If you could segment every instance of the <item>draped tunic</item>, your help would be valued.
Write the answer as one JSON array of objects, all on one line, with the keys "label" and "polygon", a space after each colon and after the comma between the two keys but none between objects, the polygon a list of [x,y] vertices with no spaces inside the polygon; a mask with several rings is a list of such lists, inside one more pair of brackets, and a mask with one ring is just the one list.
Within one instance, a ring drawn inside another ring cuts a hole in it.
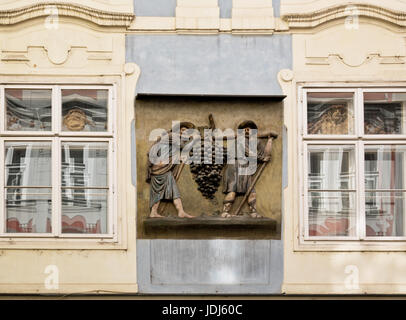
[{"label": "draped tunic", "polygon": [[[185,143],[180,143],[179,140],[174,139],[174,133],[171,132],[153,144],[148,153],[147,172],[147,180],[150,184],[150,209],[155,204],[162,200],[173,200],[181,197],[174,175],[176,175],[180,158],[180,153]],[[150,154],[160,156],[160,158],[165,160],[156,163],[150,162]]]}]

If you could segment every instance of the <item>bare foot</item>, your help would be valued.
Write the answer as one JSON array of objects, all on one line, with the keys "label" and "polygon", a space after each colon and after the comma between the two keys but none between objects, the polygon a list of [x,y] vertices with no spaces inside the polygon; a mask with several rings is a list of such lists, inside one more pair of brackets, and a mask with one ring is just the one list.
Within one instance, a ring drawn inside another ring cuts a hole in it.
[{"label": "bare foot", "polygon": [[195,216],[192,216],[183,211],[184,212],[179,212],[178,215],[178,217],[183,218],[195,218]]},{"label": "bare foot", "polygon": [[261,218],[263,217],[256,212],[252,213],[249,215],[253,218]]},{"label": "bare foot", "polygon": [[160,215],[156,212],[151,212],[149,216],[151,218],[164,218],[164,216]]},{"label": "bare foot", "polygon": [[230,218],[233,216],[231,214],[227,212],[223,212],[221,215],[222,218]]}]

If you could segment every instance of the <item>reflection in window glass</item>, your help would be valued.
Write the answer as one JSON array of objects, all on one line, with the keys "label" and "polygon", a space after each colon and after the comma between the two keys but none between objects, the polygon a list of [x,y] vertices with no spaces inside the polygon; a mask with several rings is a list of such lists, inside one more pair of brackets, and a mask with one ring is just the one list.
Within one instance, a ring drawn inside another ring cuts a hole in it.
[{"label": "reflection in window glass", "polygon": [[98,234],[107,232],[107,209],[108,205],[107,201],[108,191],[108,167],[107,163],[108,159],[108,143],[79,143],[67,142],[62,144],[62,219],[62,233],[77,233]]},{"label": "reflection in window glass", "polygon": [[6,125],[5,123],[6,130],[13,131],[51,131],[51,118],[52,113],[51,109],[52,101],[52,90],[32,89],[5,89],[6,119]]},{"label": "reflection in window glass", "polygon": [[307,95],[307,126],[308,134],[339,135],[354,134],[354,94],[346,92],[329,93],[323,92],[309,92]]},{"label": "reflection in window glass", "polygon": [[62,131],[87,132],[104,132],[108,130],[108,94],[109,90],[85,89],[64,89],[62,92]]},{"label": "reflection in window glass", "polygon": [[405,133],[405,123],[404,108],[406,100],[406,93],[396,93],[374,92],[366,92],[364,95],[364,130],[365,134],[400,134]]},{"label": "reflection in window glass", "polygon": [[51,207],[52,203],[51,198],[51,180],[52,176],[51,165],[51,143],[45,142],[5,142],[5,182],[6,204],[6,231],[9,233],[51,233]]},{"label": "reflection in window glass", "polygon": [[388,146],[365,146],[365,198],[366,220],[366,236],[404,236],[406,226],[403,212],[405,207],[405,200],[404,193],[401,191],[405,189],[406,173],[405,166],[406,146],[386,145]]},{"label": "reflection in window glass", "polygon": [[309,236],[352,236],[355,234],[356,216],[355,174],[355,150],[353,146],[339,146],[335,147],[319,146],[310,146],[308,153],[308,207],[309,229]]}]

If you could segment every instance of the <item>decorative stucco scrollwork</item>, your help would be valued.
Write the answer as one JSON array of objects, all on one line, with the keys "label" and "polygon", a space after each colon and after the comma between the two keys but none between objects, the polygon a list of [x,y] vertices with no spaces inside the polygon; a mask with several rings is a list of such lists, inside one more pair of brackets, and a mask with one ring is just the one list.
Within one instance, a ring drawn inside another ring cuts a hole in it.
[{"label": "decorative stucco scrollwork", "polygon": [[[346,18],[353,13],[355,8],[357,16],[362,17],[367,17],[392,23],[399,26],[406,26],[406,12],[399,11],[374,5],[358,3],[348,3],[329,7],[327,8],[306,13],[290,13],[282,14],[282,19],[287,22],[290,28],[309,28],[316,27],[324,23],[342,18]],[[350,4],[352,10],[348,10]]]},{"label": "decorative stucco scrollwork", "polygon": [[28,20],[40,17],[44,17],[48,15],[47,10],[48,7],[57,8],[59,16],[74,17],[82,19],[96,24],[100,26],[106,26],[129,27],[134,18],[134,15],[130,13],[112,12],[104,11],[81,5],[68,3],[48,2],[42,2],[34,5],[8,10],[4,10],[0,11],[0,25],[13,25]]}]

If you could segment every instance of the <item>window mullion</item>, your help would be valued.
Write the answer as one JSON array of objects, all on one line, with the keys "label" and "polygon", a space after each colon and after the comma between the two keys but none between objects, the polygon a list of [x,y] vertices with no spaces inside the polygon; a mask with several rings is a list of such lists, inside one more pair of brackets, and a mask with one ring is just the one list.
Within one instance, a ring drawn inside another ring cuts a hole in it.
[{"label": "window mullion", "polygon": [[107,113],[108,117],[108,132],[110,132],[113,136],[116,128],[114,124],[115,124],[116,121],[115,116],[115,112],[113,112],[113,106],[116,106],[116,87],[114,86],[111,88],[109,88],[108,107]]},{"label": "window mullion", "polygon": [[358,118],[356,121],[357,131],[358,137],[361,138],[364,136],[364,94],[362,89],[357,89],[357,102],[355,107],[356,107]]},{"label": "window mullion", "polygon": [[0,234],[5,234],[5,223],[6,219],[5,204],[5,198],[6,194],[4,182],[5,180],[5,168],[4,147],[4,140],[2,137],[0,140],[0,187],[1,191],[0,204]]},{"label": "window mullion", "polygon": [[366,224],[365,201],[365,182],[364,153],[364,144],[361,140],[357,143],[358,153],[358,175],[357,188],[358,208],[357,212],[358,220],[358,227],[359,237],[361,240],[365,239],[366,233]]},{"label": "window mullion", "polygon": [[115,222],[116,220],[114,216],[114,212],[117,210],[113,210],[114,206],[114,200],[115,192],[117,192],[114,188],[114,184],[113,184],[115,177],[113,176],[114,160],[114,154],[112,146],[115,142],[110,139],[109,141],[108,160],[107,174],[108,180],[108,184],[109,188],[108,193],[108,203],[107,226],[107,232],[110,236],[111,235],[115,234],[115,227],[116,223]]},{"label": "window mullion", "polygon": [[7,118],[6,114],[5,97],[5,90],[3,85],[1,86],[0,87],[0,111],[3,116],[1,117],[0,118],[0,132],[3,133],[4,133],[5,127],[5,122]]},{"label": "window mullion", "polygon": [[359,158],[358,165],[358,177],[357,194],[359,209],[357,214],[359,218],[358,220],[359,224],[358,227],[360,240],[364,240],[366,236],[366,222],[365,199],[365,166],[364,143],[361,138],[364,136],[364,104],[363,89],[359,88],[357,91],[357,108],[359,117],[357,122],[358,134],[359,138],[361,139],[358,143],[358,154]]},{"label": "window mullion", "polygon": [[301,187],[301,198],[303,202],[303,214],[301,215],[303,218],[303,228],[302,226],[303,237],[305,238],[309,237],[309,219],[308,196],[308,156],[307,143],[303,143],[302,146],[302,154],[301,154],[303,166],[304,170],[303,169],[304,175],[302,181],[303,181],[303,185]]},{"label": "window mullion", "polygon": [[61,120],[60,122],[61,116],[61,110],[62,106],[61,97],[61,91],[59,86],[54,86],[53,91],[53,95],[52,116],[52,125],[54,134],[59,134],[61,129],[60,127],[61,125]]},{"label": "window mullion", "polygon": [[[4,186],[5,174],[4,143],[4,139],[2,137],[0,140],[0,188],[1,192],[0,201],[0,234],[5,234],[5,222],[6,218],[5,205],[5,196],[6,194]],[[4,132],[4,123],[6,118],[5,103],[5,94],[4,87],[3,84],[0,88],[0,112],[3,116],[0,119],[0,133],[3,134]]]},{"label": "window mullion", "polygon": [[307,126],[308,128],[307,119],[307,90],[303,90],[300,94],[300,102],[302,106],[303,107],[299,108],[299,118],[302,119],[299,124],[300,135],[303,140],[304,135],[305,136],[307,136]]},{"label": "window mullion", "polygon": [[[53,215],[52,213],[53,228],[52,228],[54,236],[59,237],[60,235],[60,215],[61,211],[60,194],[60,174],[61,170],[60,147],[60,140],[59,136],[58,136],[53,139],[53,153],[54,159],[52,167],[53,173]],[[60,130],[61,99],[61,92],[59,86],[55,85],[54,88],[54,98],[52,110],[53,122],[53,129],[55,134],[59,135]]]},{"label": "window mullion", "polygon": [[59,154],[58,150],[59,142],[59,138],[54,138],[52,142],[52,234],[57,237],[59,234],[59,230],[58,226],[59,222],[58,216],[60,211],[59,208],[59,194],[58,190],[59,180]]}]

